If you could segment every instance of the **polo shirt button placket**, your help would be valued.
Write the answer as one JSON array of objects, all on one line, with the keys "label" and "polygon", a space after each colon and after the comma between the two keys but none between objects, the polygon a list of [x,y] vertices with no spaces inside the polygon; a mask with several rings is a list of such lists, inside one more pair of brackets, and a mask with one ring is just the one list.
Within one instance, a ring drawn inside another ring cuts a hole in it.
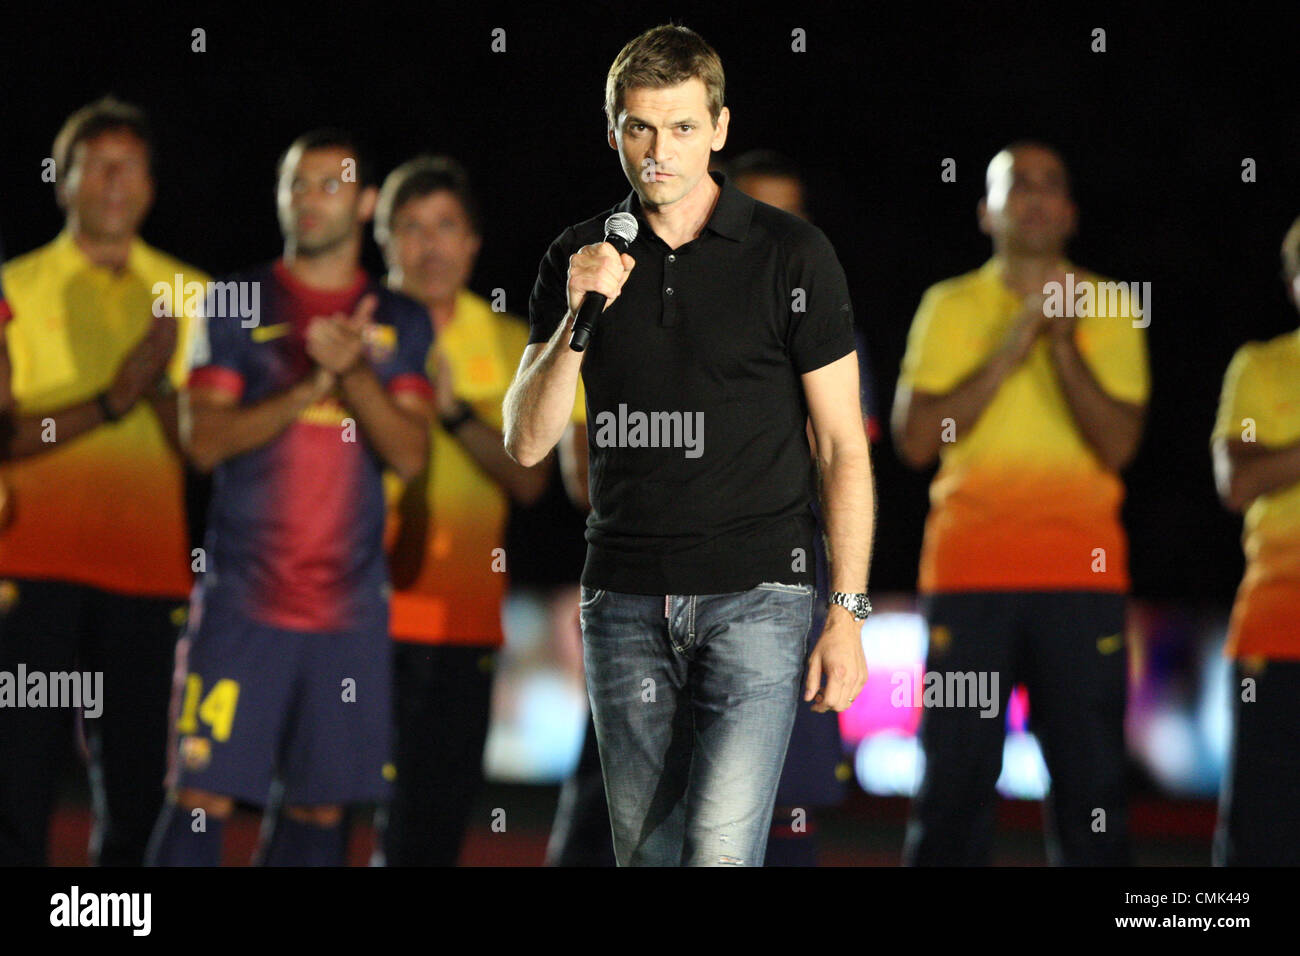
[{"label": "polo shirt button placket", "polygon": [[675,309],[673,305],[674,287],[668,284],[673,281],[672,266],[675,262],[677,257],[673,252],[664,256],[664,274],[665,286],[663,292],[664,300],[662,325],[676,325]]}]

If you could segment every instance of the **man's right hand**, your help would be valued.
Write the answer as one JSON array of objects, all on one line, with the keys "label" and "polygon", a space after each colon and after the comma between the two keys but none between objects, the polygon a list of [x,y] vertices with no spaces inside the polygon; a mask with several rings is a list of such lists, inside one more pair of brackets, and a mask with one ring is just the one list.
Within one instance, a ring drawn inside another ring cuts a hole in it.
[{"label": "man's right hand", "polygon": [[107,391],[107,399],[115,414],[125,415],[166,371],[176,347],[177,325],[174,319],[164,316],[154,318],[146,334],[124,357]]},{"label": "man's right hand", "polygon": [[635,260],[626,253],[620,255],[612,245],[605,241],[584,246],[570,257],[567,291],[570,315],[576,315],[587,292],[594,291],[606,296],[606,309],[617,299],[628,276],[635,265]]}]

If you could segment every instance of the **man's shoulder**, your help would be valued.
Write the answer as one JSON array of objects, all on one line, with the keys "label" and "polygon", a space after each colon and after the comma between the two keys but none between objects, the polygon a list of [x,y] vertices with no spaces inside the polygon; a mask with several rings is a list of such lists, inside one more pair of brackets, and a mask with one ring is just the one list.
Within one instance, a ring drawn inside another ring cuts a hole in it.
[{"label": "man's shoulder", "polygon": [[394,325],[415,322],[428,322],[426,309],[422,304],[406,294],[379,283],[374,283],[370,289],[377,295],[376,317],[380,320]]},{"label": "man's shoulder", "polygon": [[13,258],[3,263],[3,281],[7,295],[11,298],[20,291],[25,291],[32,284],[38,282],[44,277],[50,274],[57,260],[58,238]]},{"label": "man's shoulder", "polygon": [[1300,371],[1300,332],[1292,331],[1267,340],[1254,340],[1243,343],[1235,353],[1232,364],[1237,367],[1240,372],[1248,370],[1254,372],[1282,372],[1292,377]]},{"label": "man's shoulder", "polygon": [[986,267],[981,267],[937,281],[928,287],[923,294],[922,301],[928,301],[932,307],[947,302],[956,301],[981,294],[989,289],[991,280]]},{"label": "man's shoulder", "polygon": [[556,239],[555,243],[566,245],[573,251],[586,245],[603,241],[605,234],[605,224],[613,214],[623,211],[623,203],[619,203],[582,221],[566,227]]},{"label": "man's shoulder", "polygon": [[252,328],[248,323],[248,317],[240,309],[241,304],[254,302],[252,290],[256,290],[256,326],[273,325],[273,321],[268,323],[271,285],[274,281],[273,263],[269,262],[221,274],[208,280],[200,317],[207,326],[228,324],[246,331]]},{"label": "man's shoulder", "polygon": [[403,293],[380,284],[372,284],[369,290],[378,295],[374,316],[376,323],[391,330],[382,334],[390,346],[410,355],[412,359],[422,358],[433,343],[434,337],[432,322],[424,305]]},{"label": "man's shoulder", "polygon": [[205,284],[211,280],[207,272],[139,239],[139,248],[146,264],[150,279],[170,280],[177,275],[183,276],[183,283],[197,282]]},{"label": "man's shoulder", "polygon": [[830,246],[829,240],[822,229],[806,219],[787,211],[746,196],[745,199],[752,203],[752,214],[750,220],[750,228],[788,247],[795,248],[808,248],[824,244]]}]

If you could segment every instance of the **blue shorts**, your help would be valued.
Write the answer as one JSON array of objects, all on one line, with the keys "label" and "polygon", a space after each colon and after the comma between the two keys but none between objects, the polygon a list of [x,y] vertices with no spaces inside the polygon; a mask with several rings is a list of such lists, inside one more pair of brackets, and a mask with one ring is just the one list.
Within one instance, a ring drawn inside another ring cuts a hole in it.
[{"label": "blue shorts", "polygon": [[377,607],[364,626],[338,632],[306,632],[279,628],[251,619],[208,593],[196,627],[179,641],[173,695],[173,744],[169,752],[168,786],[198,789],[265,806],[273,780],[282,782],[286,806],[386,802],[395,773],[392,765],[391,654],[387,605]]}]

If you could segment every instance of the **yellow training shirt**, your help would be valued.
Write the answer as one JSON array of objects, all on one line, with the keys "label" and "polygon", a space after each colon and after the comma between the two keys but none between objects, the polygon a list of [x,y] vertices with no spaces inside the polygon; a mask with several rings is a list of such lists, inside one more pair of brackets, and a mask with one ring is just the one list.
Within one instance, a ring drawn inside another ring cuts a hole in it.
[{"label": "yellow training shirt", "polygon": [[[0,531],[0,575],[67,581],[138,596],[185,597],[191,582],[180,457],[171,447],[151,406],[143,399],[120,420],[60,443],[56,432],[53,451],[0,466],[0,479],[13,504],[13,521]],[[91,263],[66,230],[52,242],[4,265],[3,286],[13,316],[4,328],[12,366],[12,386],[19,415],[39,414],[89,400],[110,384],[124,355],[143,337],[153,318],[156,284],[166,284],[173,293],[177,282],[207,284],[207,275],[137,240],[131,246],[126,269],[119,274]],[[188,293],[172,312],[179,317],[178,345],[168,372],[172,384],[181,387],[189,326]]]},{"label": "yellow training shirt", "polygon": [[[1232,656],[1259,656],[1284,659],[1300,659],[1300,482],[1254,498],[1245,512],[1242,538],[1247,566],[1232,610],[1226,652]],[[1300,330],[1263,342],[1246,343],[1237,351],[1226,372],[1212,438],[1255,440],[1264,448],[1285,446],[1300,441]]]},{"label": "yellow training shirt", "polygon": [[[972,428],[940,446],[941,463],[930,489],[931,508],[926,523],[918,583],[920,591],[1027,590],[1081,589],[1118,592],[1128,590],[1127,541],[1118,515],[1124,492],[1119,476],[1103,467],[1075,423],[1059,382],[1045,332],[1019,367],[1009,374]],[[910,330],[900,380],[916,390],[944,395],[982,367],[1003,343],[1021,306],[1021,299],[1002,283],[1000,262],[992,258],[980,269],[936,284],[925,292]],[[1127,294],[1113,314],[1080,317],[1075,330],[1078,347],[1101,387],[1113,398],[1144,405],[1150,389],[1144,330],[1133,325]],[[1107,281],[1067,264],[1077,283]]]},{"label": "yellow training shirt", "polygon": [[[435,422],[431,432],[429,467],[406,488],[389,472],[385,480],[392,512],[388,538],[394,583],[391,605],[392,636],[402,641],[499,646],[502,641],[501,606],[510,565],[503,549],[509,503],[506,491],[478,465],[461,443]],[[426,367],[432,380],[438,373],[436,353],[441,351],[450,365],[454,393],[470,404],[481,421],[499,431],[503,428],[503,401],[517,370],[528,340],[528,324],[508,314],[494,312],[487,301],[466,289],[458,293],[452,318],[437,336]],[[573,421],[585,421],[585,397],[579,380]]]}]

